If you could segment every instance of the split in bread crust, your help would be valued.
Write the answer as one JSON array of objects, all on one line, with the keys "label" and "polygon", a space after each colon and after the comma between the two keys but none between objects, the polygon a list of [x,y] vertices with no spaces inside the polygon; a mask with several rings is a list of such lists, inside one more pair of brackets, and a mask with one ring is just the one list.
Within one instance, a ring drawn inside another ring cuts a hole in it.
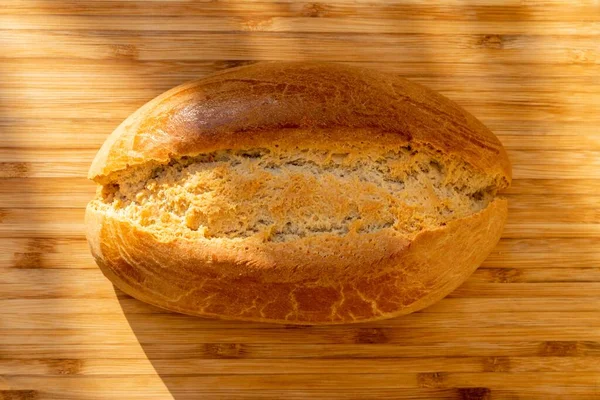
[{"label": "split in bread crust", "polygon": [[224,150],[172,160],[169,164],[152,167],[141,167],[122,179],[103,188],[101,200],[116,215],[154,233],[158,237],[184,237],[194,240],[210,240],[215,238],[242,239],[255,235],[268,241],[285,242],[329,232],[343,237],[350,232],[371,233],[388,227],[410,238],[424,229],[436,229],[450,221],[468,216],[485,208],[495,194],[495,187],[492,179],[475,171],[462,161],[445,163],[442,159],[407,146],[394,151],[381,148],[349,149],[341,154],[325,150],[318,151],[299,147],[291,149],[265,148],[238,150]]}]

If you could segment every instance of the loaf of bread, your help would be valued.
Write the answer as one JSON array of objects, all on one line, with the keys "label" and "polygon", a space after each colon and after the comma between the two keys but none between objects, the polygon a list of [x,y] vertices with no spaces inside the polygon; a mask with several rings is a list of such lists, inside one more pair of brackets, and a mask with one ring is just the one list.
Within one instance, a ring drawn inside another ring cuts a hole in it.
[{"label": "loaf of bread", "polygon": [[121,290],[143,301],[173,311],[200,316],[291,324],[334,324],[383,319],[420,310],[450,293],[470,276],[498,242],[507,216],[507,202],[496,194],[511,183],[511,168],[501,142],[478,120],[450,100],[418,84],[377,71],[334,64],[304,63],[263,63],[231,69],[173,88],[140,108],[113,132],[97,154],[88,174],[100,187],[86,210],[87,237],[94,257],[105,275]]}]

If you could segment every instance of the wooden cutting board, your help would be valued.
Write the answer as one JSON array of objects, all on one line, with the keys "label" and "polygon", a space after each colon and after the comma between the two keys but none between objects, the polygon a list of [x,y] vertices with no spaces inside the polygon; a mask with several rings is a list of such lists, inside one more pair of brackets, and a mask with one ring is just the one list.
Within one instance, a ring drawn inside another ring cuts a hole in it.
[{"label": "wooden cutting board", "polygon": [[[525,399],[600,399],[600,4],[596,1],[510,0],[380,1],[340,0],[321,2],[226,0],[222,1],[2,0],[0,18],[0,399],[140,399],[259,398],[282,399],[328,398]],[[506,194],[510,202],[510,218],[501,242],[477,272],[448,298],[419,313],[382,322],[336,327],[291,327],[206,320],[168,313],[144,304],[114,289],[95,266],[83,237],[83,208],[96,189],[84,176],[95,153],[108,134],[137,107],[172,86],[221,69],[259,60],[323,60],[356,64],[397,73],[445,93],[486,123],[506,146],[514,166],[514,184]]]}]

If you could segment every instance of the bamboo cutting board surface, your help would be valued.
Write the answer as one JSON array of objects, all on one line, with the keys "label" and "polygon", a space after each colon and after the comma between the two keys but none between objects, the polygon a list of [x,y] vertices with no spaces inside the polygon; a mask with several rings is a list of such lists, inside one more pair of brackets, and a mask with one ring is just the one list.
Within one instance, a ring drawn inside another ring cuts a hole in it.
[{"label": "bamboo cutting board surface", "polygon": [[[600,5],[598,1],[488,0],[326,1],[322,2],[225,0],[221,1],[2,0],[0,18],[0,399],[141,399],[258,398],[283,399],[325,398],[528,399],[600,399]],[[142,303],[113,288],[93,262],[83,236],[83,209],[96,188],[84,178],[93,156],[108,134],[137,107],[170,87],[217,70],[259,60],[321,60],[350,63],[398,73],[437,90],[464,106],[493,130],[508,149],[514,168],[514,185],[505,193],[510,202],[509,220],[500,244],[468,281],[447,298],[420,313],[376,323],[330,327],[291,327],[206,320],[169,313]]]}]

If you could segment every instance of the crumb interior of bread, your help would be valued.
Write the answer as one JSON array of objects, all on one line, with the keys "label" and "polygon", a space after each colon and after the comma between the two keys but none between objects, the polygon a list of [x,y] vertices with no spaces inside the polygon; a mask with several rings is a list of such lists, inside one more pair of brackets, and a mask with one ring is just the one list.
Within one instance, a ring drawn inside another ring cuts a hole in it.
[{"label": "crumb interior of bread", "polygon": [[482,210],[495,196],[495,185],[493,179],[474,170],[465,163],[454,161],[430,151],[418,151],[408,146],[384,153],[379,149],[337,153],[330,150],[257,148],[241,150],[224,150],[177,159],[166,165],[140,167],[112,184],[103,186],[98,201],[119,215],[148,229],[160,232],[168,231],[175,236],[238,239],[258,235],[264,240],[282,242],[325,233],[340,235],[368,232],[391,228],[409,237],[425,229],[432,229]]}]

